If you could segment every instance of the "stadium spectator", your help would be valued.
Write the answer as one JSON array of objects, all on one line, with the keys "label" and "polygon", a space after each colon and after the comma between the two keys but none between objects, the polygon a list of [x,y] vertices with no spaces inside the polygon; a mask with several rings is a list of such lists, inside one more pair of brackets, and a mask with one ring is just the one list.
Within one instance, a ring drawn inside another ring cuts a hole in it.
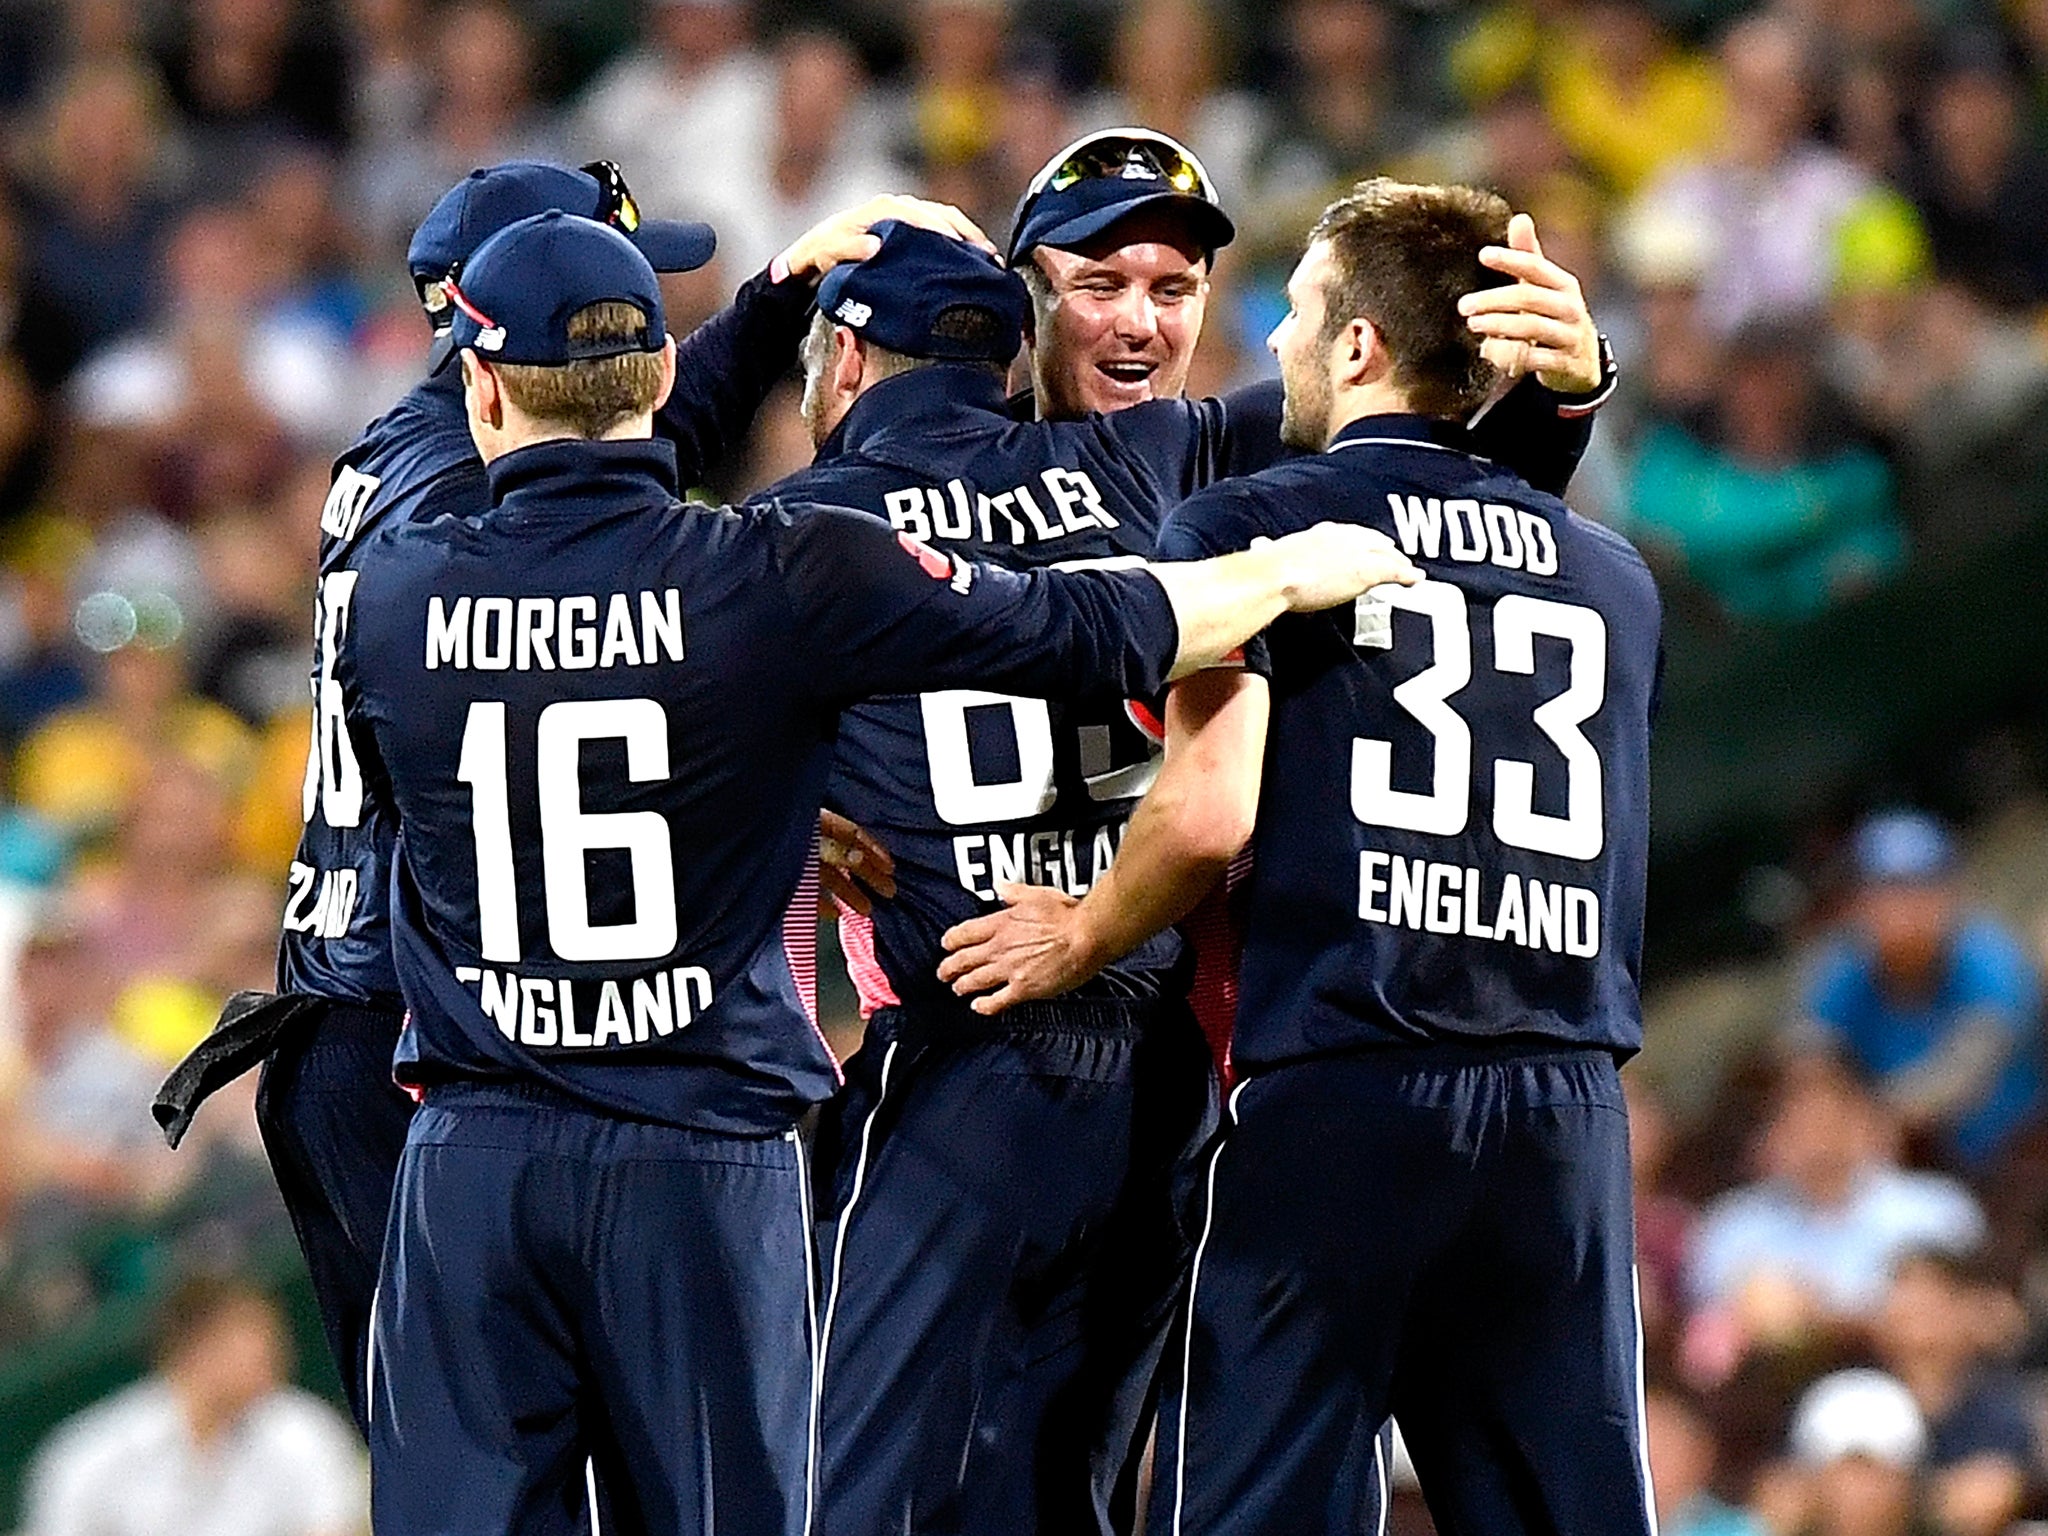
[{"label": "stadium spectator", "polygon": [[1734,337],[1724,355],[1722,379],[1705,432],[1664,421],[1649,428],[1636,452],[1626,531],[1652,552],[1674,562],[1736,618],[1770,622],[1797,621],[1868,587],[1897,568],[1906,553],[1890,469],[1878,454],[1857,440],[1822,391],[1814,364],[1815,333],[1805,328],[1761,322]]},{"label": "stadium spectator", "polygon": [[1676,46],[1653,9],[1624,0],[1601,0],[1582,9],[1542,62],[1543,102],[1565,143],[1616,195],[1633,195],[1670,163],[1707,152],[1722,132],[1725,93],[1713,62]]},{"label": "stadium spectator", "polygon": [[[1925,281],[1916,275],[1843,294],[1837,301],[1831,372],[1864,413],[1900,450],[1904,470],[1919,472],[1923,484],[1984,469],[2021,443],[2048,397],[2048,359],[2026,319],[1994,309],[1958,280]],[[1918,517],[1914,532],[1931,550],[1961,547],[1989,532],[2009,531],[2025,509],[1995,521],[1985,518],[1980,488],[1974,508],[1957,507],[1958,516]]]},{"label": "stadium spectator", "polygon": [[[1224,85],[1224,40],[1215,8],[1206,0],[1140,0],[1123,11],[1110,61],[1109,89],[1082,103],[1074,135],[1098,128],[1140,125],[1166,133],[1187,145],[1202,161],[1226,203],[1233,206],[1253,192],[1252,160],[1265,129],[1266,113],[1254,94]],[[1038,159],[1041,164],[1060,146],[1052,143]]]},{"label": "stadium spectator", "polygon": [[652,0],[642,42],[603,70],[576,103],[571,133],[582,157],[616,159],[649,207],[677,216],[715,201],[724,182],[765,180],[772,137],[776,78],[773,63],[755,44],[747,0]]},{"label": "stadium spectator", "polygon": [[27,188],[27,227],[31,233],[30,286],[53,302],[84,350],[140,324],[147,313],[156,279],[155,265],[167,222],[167,203],[158,186],[158,148],[170,136],[158,110],[158,90],[142,68],[123,62],[79,66],[57,85],[50,100],[43,146]]},{"label": "stadium spectator", "polygon": [[1800,1400],[1790,1435],[1791,1464],[1775,1478],[1769,1496],[1758,1500],[1771,1527],[1790,1536],[1916,1536],[1917,1475],[1926,1451],[1926,1427],[1910,1394],[1897,1380],[1875,1370],[1840,1370],[1816,1382]]},{"label": "stadium spectator", "polygon": [[[309,460],[292,482],[294,489],[273,508],[231,507],[214,514],[197,531],[197,543],[211,603],[195,633],[192,668],[195,693],[234,712],[246,725],[259,728],[285,711],[302,711],[307,696],[304,594],[314,575],[314,547],[308,531],[316,529],[322,493],[307,497],[315,476],[323,494],[329,475],[324,460]],[[301,559],[285,558],[286,550],[295,548]]]},{"label": "stadium spectator", "polygon": [[1810,312],[1826,301],[1835,272],[1837,236],[1842,223],[1872,186],[1852,163],[1812,137],[1816,107],[1810,84],[1811,63],[1802,34],[1788,19],[1762,12],[1734,24],[1720,44],[1728,93],[1725,130],[1714,155],[1673,166],[1643,193],[1660,217],[1690,224],[1710,252],[1702,273],[1701,300],[1708,323],[1727,334],[1753,318]]},{"label": "stadium spectator", "polygon": [[728,271],[749,274],[764,269],[795,236],[837,209],[852,206],[879,192],[904,189],[909,180],[887,155],[870,106],[866,74],[851,48],[836,35],[817,30],[786,35],[777,51],[777,83],[766,177],[760,180],[725,180],[702,212],[718,231],[721,261]]},{"label": "stadium spectator", "polygon": [[349,356],[329,326],[279,303],[249,209],[237,203],[196,208],[179,221],[165,254],[166,300],[155,324],[102,348],[81,364],[70,385],[76,411],[88,423],[140,434],[156,446],[158,504],[186,518],[224,496],[259,495],[289,461],[285,433],[329,445],[344,404],[354,403]]},{"label": "stadium spectator", "polygon": [[308,322],[324,328],[342,345],[351,343],[369,308],[370,297],[360,273],[364,263],[352,231],[337,206],[337,168],[332,158],[301,146],[285,146],[264,157],[252,178],[246,196],[254,238],[276,315],[284,322]]},{"label": "stadium spectator", "polygon": [[344,10],[348,84],[348,138],[362,152],[373,155],[391,147],[427,117],[432,93],[432,76],[428,50],[425,0],[348,0]]},{"label": "stadium spectator", "polygon": [[973,163],[992,151],[1000,125],[1000,73],[1010,22],[1009,0],[913,0],[906,19],[911,60],[911,132],[914,161],[923,168],[936,170]]},{"label": "stadium spectator", "polygon": [[359,148],[355,154],[357,197],[368,220],[375,250],[401,252],[410,233],[444,190],[474,167],[515,159],[561,160],[563,147],[555,124],[535,99],[534,87],[541,60],[526,24],[506,0],[458,0],[437,14],[431,32],[431,84],[422,101],[423,116],[386,141]]},{"label": "stadium spectator", "polygon": [[1987,300],[2012,308],[2048,299],[2048,154],[2029,142],[2023,131],[2021,86],[2000,38],[1969,31],[1952,40],[1925,104],[1921,150],[1908,171],[1907,186],[1925,218],[1940,271],[1959,278]]},{"label": "stadium spectator", "polygon": [[225,778],[245,772],[250,743],[247,731],[230,713],[188,692],[184,660],[169,629],[178,610],[146,593],[138,603],[110,591],[89,597],[83,622],[100,639],[99,624],[106,624],[105,640],[124,635],[100,661],[91,700],[52,715],[25,740],[14,765],[19,803],[79,837],[103,834],[119,825],[156,764],[184,757]]},{"label": "stadium spectator", "polygon": [[169,54],[165,73],[173,101],[188,126],[195,161],[227,185],[240,185],[281,142],[297,139],[339,148],[344,120],[342,56],[333,39],[299,29],[294,0],[195,0],[186,10],[184,30]]},{"label": "stadium spectator", "polygon": [[154,1089],[153,1062],[119,1032],[114,1019],[117,977],[91,967],[92,949],[78,924],[59,907],[47,913],[27,937],[16,975],[19,1034],[7,1051],[5,1135],[10,1229],[34,1243],[72,1232],[83,1218],[95,1213],[144,1207],[191,1170],[179,1167],[135,1113]]},{"label": "stadium spectator", "polygon": [[22,533],[0,577],[0,687],[0,752],[11,752],[29,732],[52,713],[83,701],[89,690],[84,653],[74,637],[67,576],[74,551],[58,529],[46,523]]},{"label": "stadium spectator", "polygon": [[1671,1388],[1654,1387],[1645,1396],[1645,1435],[1660,1536],[1768,1536],[1763,1525],[1752,1515],[1722,1501],[1713,1491],[1718,1449],[1710,1423],[1693,1403]]},{"label": "stadium spectator", "polygon": [[1263,205],[1318,203],[1347,183],[1384,164],[1416,138],[1422,125],[1401,94],[1396,21],[1376,0],[1294,0],[1281,15],[1287,89],[1278,95],[1266,138],[1254,158],[1250,197]]},{"label": "stadium spectator", "polygon": [[1874,1077],[1889,1108],[1908,1127],[1927,1127],[1967,1166],[1985,1168],[2042,1114],[2044,1087],[2041,1056],[2039,981],[2019,939],[1994,918],[1965,904],[1952,835],[1932,818],[1910,810],[1875,814],[1856,829],[1850,849],[1858,885],[1845,931],[1815,958],[1804,998],[1809,1030]]},{"label": "stadium spectator", "polygon": [[186,1282],[162,1308],[155,1374],[64,1423],[39,1453],[32,1471],[24,1536],[310,1536],[355,1536],[367,1527],[367,1489],[356,1441],[339,1413],[284,1383],[286,1348],[282,1318],[273,1298],[246,1283],[203,1279]]},{"label": "stadium spectator", "polygon": [[1733,1329],[1741,1349],[1848,1325],[1872,1315],[1885,1296],[1894,1264],[1906,1253],[1923,1247],[1969,1252],[1987,1236],[1983,1213],[1965,1187],[1944,1175],[1902,1169],[1894,1158],[1891,1129],[1879,1104],[1849,1073],[1816,1057],[1787,1067],[1757,1148],[1760,1179],[1708,1204],[1695,1231],[1686,1275],[1690,1301]]},{"label": "stadium spectator", "polygon": [[2027,1396],[2018,1379],[1991,1362],[2010,1353],[2023,1325],[2019,1306],[1970,1265],[1948,1253],[1930,1249],[1901,1259],[1873,1332],[1883,1364],[1909,1389],[1927,1425],[1926,1504],[1939,1536],[2000,1536],[2019,1514],[2038,1469],[2037,1436]]},{"label": "stadium spectator", "polygon": [[0,519],[4,519],[28,493],[25,467],[42,456],[37,450],[50,429],[48,398],[80,358],[83,344],[70,318],[59,308],[31,271],[33,234],[19,211],[5,195],[0,193]]}]

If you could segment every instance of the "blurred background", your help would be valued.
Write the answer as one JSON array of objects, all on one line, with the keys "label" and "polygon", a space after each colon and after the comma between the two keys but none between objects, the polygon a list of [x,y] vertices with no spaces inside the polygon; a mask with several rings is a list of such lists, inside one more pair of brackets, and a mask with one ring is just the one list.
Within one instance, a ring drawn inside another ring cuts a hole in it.
[{"label": "blurred background", "polygon": [[[1193,387],[1210,393],[1262,375],[1285,272],[1320,204],[1361,172],[1486,182],[1535,215],[1547,250],[1580,274],[1625,372],[1573,491],[1576,506],[1636,538],[1665,582],[1670,650],[1656,760],[1648,1048],[1633,1069],[1652,1458],[1671,1536],[1999,1536],[2048,1508],[2048,1063],[2039,986],[2048,929],[2048,0],[1033,0],[0,0],[0,1526],[44,1536],[342,1536],[363,1526],[361,1481],[292,1241],[253,1137],[250,1081],[213,1102],[181,1154],[165,1153],[144,1105],[231,989],[267,986],[306,750],[307,600],[329,457],[419,374],[426,335],[400,258],[411,225],[471,166],[515,156],[618,159],[649,212],[715,221],[720,262],[673,285],[678,333],[818,216],[878,190],[913,189],[963,205],[1000,240],[1029,173],[1086,128],[1136,121],[1180,135],[1204,157],[1242,234],[1223,255]],[[788,388],[706,495],[739,496],[799,464],[808,450]],[[842,1046],[856,1027],[849,993],[827,991]],[[1428,1529],[1410,1492],[1396,1529]]]}]

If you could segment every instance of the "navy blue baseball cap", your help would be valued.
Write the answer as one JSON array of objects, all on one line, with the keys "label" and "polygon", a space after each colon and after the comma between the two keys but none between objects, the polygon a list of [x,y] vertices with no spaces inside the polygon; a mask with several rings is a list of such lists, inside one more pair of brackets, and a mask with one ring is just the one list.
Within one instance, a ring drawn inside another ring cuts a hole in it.
[{"label": "navy blue baseball cap", "polygon": [[1008,363],[1020,348],[1030,299],[1021,279],[980,248],[939,233],[891,219],[872,227],[881,242],[878,252],[862,262],[835,265],[820,285],[817,301],[819,312],[885,349],[920,359]]},{"label": "navy blue baseball cap", "polygon": [[1210,256],[1234,239],[1234,225],[1220,207],[1209,176],[1192,152],[1171,137],[1142,127],[1106,129],[1084,136],[1055,155],[1033,178],[1017,210],[1007,258],[1013,267],[1037,245],[1070,248],[1082,245],[1124,218],[1144,208],[1172,208],[1181,214],[1200,247]]},{"label": "navy blue baseball cap", "polygon": [[686,272],[705,265],[716,251],[716,236],[709,224],[643,219],[618,167],[610,161],[594,162],[580,170],[535,161],[516,161],[478,169],[444,194],[416,231],[408,249],[408,269],[421,287],[460,272],[484,241],[512,223],[555,208],[616,227],[639,248],[657,272]]},{"label": "navy blue baseball cap", "polygon": [[[456,313],[449,338],[455,348],[471,348],[491,362],[548,366],[629,353],[661,351],[667,337],[659,281],[646,256],[626,236],[606,224],[555,209],[517,222],[486,239],[469,260],[459,282],[445,284]],[[570,317],[587,306],[609,300],[639,306],[648,322],[637,337],[596,342],[571,340],[567,331]]]}]

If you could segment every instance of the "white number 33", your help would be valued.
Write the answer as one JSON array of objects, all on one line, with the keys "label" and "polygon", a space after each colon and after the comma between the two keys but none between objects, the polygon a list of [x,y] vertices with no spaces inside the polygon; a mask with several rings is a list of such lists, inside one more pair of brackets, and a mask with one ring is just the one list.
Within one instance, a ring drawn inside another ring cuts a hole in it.
[{"label": "white number 33", "polygon": [[[1600,710],[1605,695],[1606,629],[1600,613],[1588,607],[1508,594],[1493,608],[1494,668],[1501,673],[1534,674],[1535,636],[1561,638],[1571,646],[1567,689],[1533,710],[1532,722],[1556,748],[1568,767],[1565,815],[1545,815],[1534,810],[1535,764],[1510,757],[1494,763],[1493,831],[1508,846],[1580,860],[1596,858],[1604,845],[1602,767],[1597,751],[1579,728]],[[1354,738],[1350,795],[1354,814],[1363,823],[1435,835],[1460,835],[1469,821],[1472,774],[1472,734],[1467,722],[1448,701],[1472,680],[1472,646],[1465,593],[1449,582],[1426,581],[1412,588],[1378,588],[1360,603],[1390,606],[1428,617],[1433,649],[1432,665],[1391,690],[1394,701],[1432,734],[1434,754],[1431,788],[1425,792],[1392,788],[1392,743],[1373,737]],[[1360,638],[1373,628],[1360,610]]]}]

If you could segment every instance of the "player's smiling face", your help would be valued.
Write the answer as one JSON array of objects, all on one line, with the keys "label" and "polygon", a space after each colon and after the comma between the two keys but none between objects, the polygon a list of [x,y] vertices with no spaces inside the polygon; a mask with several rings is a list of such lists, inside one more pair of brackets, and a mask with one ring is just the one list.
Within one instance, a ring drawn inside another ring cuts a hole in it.
[{"label": "player's smiling face", "polygon": [[1078,252],[1040,246],[1032,254],[1050,292],[1037,305],[1034,367],[1041,414],[1049,418],[1074,417],[1094,410],[1107,412],[1182,394],[1203,321],[1209,288],[1206,256],[1185,234],[1171,229],[1133,229],[1123,232],[1124,244]]}]

